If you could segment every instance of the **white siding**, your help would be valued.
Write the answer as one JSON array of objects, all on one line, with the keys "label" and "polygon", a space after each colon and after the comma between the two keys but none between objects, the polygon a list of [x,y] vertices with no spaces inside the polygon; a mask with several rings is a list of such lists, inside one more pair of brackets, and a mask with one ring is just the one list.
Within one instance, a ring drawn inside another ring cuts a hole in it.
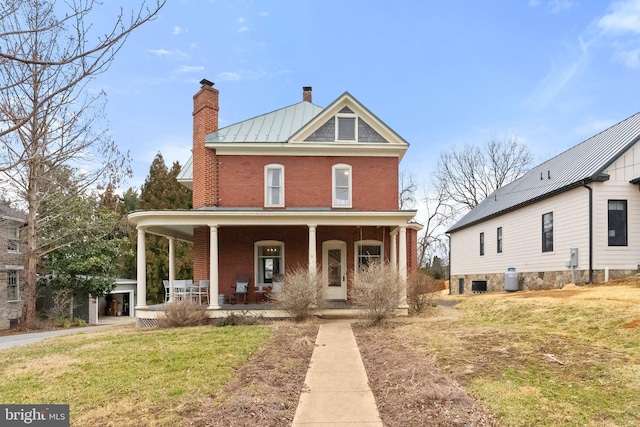
[{"label": "white siding", "polygon": [[[557,271],[565,270],[571,248],[579,248],[579,269],[588,269],[589,237],[588,229],[589,219],[588,209],[589,203],[589,191],[584,188],[578,188],[562,194],[451,234],[451,275],[500,273],[506,271],[508,267],[514,267],[520,272]],[[542,253],[542,214],[553,212],[554,251]],[[503,253],[497,253],[497,227],[503,227]],[[485,255],[480,257],[479,242],[480,232],[485,232]]]}]

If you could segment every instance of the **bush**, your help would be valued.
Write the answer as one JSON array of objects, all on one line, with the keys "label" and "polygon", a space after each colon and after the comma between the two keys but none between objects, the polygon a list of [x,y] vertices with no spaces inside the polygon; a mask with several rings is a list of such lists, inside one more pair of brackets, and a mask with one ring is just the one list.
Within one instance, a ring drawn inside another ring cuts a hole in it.
[{"label": "bush", "polygon": [[156,326],[159,328],[185,327],[203,325],[209,322],[206,305],[193,304],[188,301],[179,301],[168,304],[164,312],[165,316],[157,319]]},{"label": "bush", "polygon": [[281,292],[271,293],[270,298],[276,307],[285,311],[294,318],[298,322],[304,320],[323,307],[324,302],[323,291],[323,281],[321,271],[316,271],[315,274],[310,274],[307,268],[301,267],[297,267],[285,274],[282,278],[282,288]]},{"label": "bush", "polygon": [[227,316],[217,321],[216,326],[240,326],[255,325],[260,323],[262,319],[262,316],[257,316],[246,314],[238,314],[232,313]]},{"label": "bush", "polygon": [[349,295],[354,304],[362,308],[364,312],[364,317],[374,325],[381,323],[385,319],[395,316],[395,313],[400,303],[403,285],[398,272],[393,270],[390,265],[379,261],[369,263],[369,265],[359,270],[352,280],[353,285]]},{"label": "bush", "polygon": [[422,270],[420,270],[409,274],[407,281],[407,302],[412,312],[419,314],[431,307],[435,307],[438,294],[438,292],[444,289],[442,280],[437,280],[429,274]]}]

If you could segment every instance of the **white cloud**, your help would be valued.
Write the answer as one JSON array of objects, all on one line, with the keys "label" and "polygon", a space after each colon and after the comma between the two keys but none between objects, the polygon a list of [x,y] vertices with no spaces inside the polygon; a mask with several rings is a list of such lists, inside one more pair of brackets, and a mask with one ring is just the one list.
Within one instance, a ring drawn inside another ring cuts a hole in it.
[{"label": "white cloud", "polygon": [[159,49],[153,50],[154,49],[150,49],[147,51],[161,57],[162,56],[166,56],[171,54],[171,52],[167,50],[163,49]]},{"label": "white cloud", "polygon": [[630,1],[614,3],[609,9],[609,12],[598,21],[598,26],[605,34],[622,34],[632,32],[630,33],[640,34],[640,0],[628,0]]},{"label": "white cloud", "polygon": [[244,70],[238,70],[236,71],[231,71],[219,73],[217,77],[217,81],[231,81],[233,82],[243,80],[256,80],[267,75],[263,70],[254,71]]},{"label": "white cloud", "polygon": [[238,32],[246,32],[250,30],[251,29],[247,26],[243,26],[238,29]]},{"label": "white cloud", "polygon": [[529,6],[532,7],[536,7],[540,5],[540,0],[530,0],[529,2]]},{"label": "white cloud", "polygon": [[263,11],[263,12],[260,13],[259,16],[264,17],[268,17],[269,15],[268,13]]},{"label": "white cloud", "polygon": [[551,13],[559,13],[565,11],[569,9],[573,6],[573,1],[569,0],[552,0],[547,3],[546,9]]},{"label": "white cloud", "polygon": [[204,70],[206,68],[203,66],[190,66],[182,65],[177,71],[177,73],[186,73],[199,72]]},{"label": "white cloud", "polygon": [[175,35],[179,35],[185,32],[188,32],[188,29],[185,29],[178,26],[174,26],[173,31],[172,33]]},{"label": "white cloud", "polygon": [[594,135],[603,131],[607,129],[617,123],[617,120],[588,118],[585,122],[581,124],[576,128],[576,132],[579,136],[584,137],[588,137]]}]

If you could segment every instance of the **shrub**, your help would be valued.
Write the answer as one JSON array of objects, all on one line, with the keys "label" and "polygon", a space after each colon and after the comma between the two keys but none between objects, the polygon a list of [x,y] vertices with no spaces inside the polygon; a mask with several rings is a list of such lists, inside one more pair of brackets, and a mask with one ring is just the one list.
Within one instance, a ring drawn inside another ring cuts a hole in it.
[{"label": "shrub", "polygon": [[407,302],[410,308],[414,313],[419,314],[431,307],[435,307],[438,294],[443,288],[443,281],[436,279],[429,274],[422,270],[410,273],[407,279]]},{"label": "shrub", "polygon": [[277,308],[284,310],[298,322],[307,318],[322,307],[324,303],[323,292],[323,282],[321,272],[317,270],[314,275],[310,273],[307,268],[301,267],[296,267],[285,274],[282,278],[282,288],[280,292],[272,292],[270,296],[271,300]]},{"label": "shrub", "polygon": [[179,301],[168,304],[164,312],[164,317],[158,318],[156,324],[158,328],[185,327],[203,325],[209,322],[206,305],[193,304],[188,301]]},{"label": "shrub", "polygon": [[262,316],[257,316],[246,314],[238,314],[232,313],[227,316],[217,321],[216,324],[218,326],[239,326],[254,325],[259,324],[262,319]]},{"label": "shrub", "polygon": [[364,317],[373,324],[379,324],[384,320],[394,316],[400,302],[403,286],[402,282],[398,273],[392,269],[390,265],[379,261],[374,261],[367,266],[359,270],[352,280],[353,285],[349,295],[354,304],[362,308]]}]

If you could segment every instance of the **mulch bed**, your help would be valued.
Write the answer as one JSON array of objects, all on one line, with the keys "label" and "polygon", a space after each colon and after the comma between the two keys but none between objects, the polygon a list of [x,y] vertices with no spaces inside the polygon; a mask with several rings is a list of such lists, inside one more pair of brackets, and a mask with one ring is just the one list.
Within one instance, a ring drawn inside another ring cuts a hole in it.
[{"label": "mulch bed", "polygon": [[425,328],[429,326],[425,323],[421,324],[414,322],[404,324],[401,319],[379,327],[368,327],[361,325],[352,325],[368,376],[370,386],[374,394],[384,426],[497,426],[497,417],[487,409],[452,378],[442,373],[433,358],[428,355],[424,347],[412,332],[413,328]]}]

